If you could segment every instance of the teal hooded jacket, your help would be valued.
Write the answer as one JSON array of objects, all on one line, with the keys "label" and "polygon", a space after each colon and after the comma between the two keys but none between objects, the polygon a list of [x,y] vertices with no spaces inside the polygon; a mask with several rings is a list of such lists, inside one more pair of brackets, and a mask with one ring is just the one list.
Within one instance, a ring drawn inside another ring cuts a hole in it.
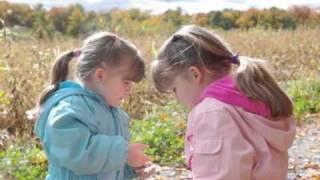
[{"label": "teal hooded jacket", "polygon": [[130,140],[129,125],[129,119],[126,113],[117,107],[111,107],[106,104],[102,97],[72,81],[65,81],[59,84],[59,88],[46,101],[42,106],[35,125],[35,133],[41,142],[48,159],[48,174],[45,180],[113,180],[132,179],[136,176],[133,169],[127,165],[128,148],[128,144]]}]

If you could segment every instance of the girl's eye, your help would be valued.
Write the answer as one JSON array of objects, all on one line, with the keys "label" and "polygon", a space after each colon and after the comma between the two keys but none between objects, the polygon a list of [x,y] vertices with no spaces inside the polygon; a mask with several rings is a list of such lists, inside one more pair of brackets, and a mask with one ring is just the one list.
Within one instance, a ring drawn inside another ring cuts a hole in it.
[{"label": "girl's eye", "polygon": [[132,83],[129,81],[124,81],[125,86],[126,85],[130,85]]},{"label": "girl's eye", "polygon": [[172,90],[174,94],[176,92],[176,88],[174,88]]}]

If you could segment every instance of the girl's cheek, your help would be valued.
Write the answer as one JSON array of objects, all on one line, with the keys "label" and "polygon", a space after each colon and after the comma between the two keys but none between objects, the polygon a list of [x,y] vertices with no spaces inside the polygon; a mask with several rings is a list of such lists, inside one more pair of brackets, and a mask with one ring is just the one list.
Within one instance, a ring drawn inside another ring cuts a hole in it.
[{"label": "girl's cheek", "polygon": [[129,90],[124,90],[123,94],[124,96],[124,98],[128,98],[130,96],[131,92],[130,88]]}]

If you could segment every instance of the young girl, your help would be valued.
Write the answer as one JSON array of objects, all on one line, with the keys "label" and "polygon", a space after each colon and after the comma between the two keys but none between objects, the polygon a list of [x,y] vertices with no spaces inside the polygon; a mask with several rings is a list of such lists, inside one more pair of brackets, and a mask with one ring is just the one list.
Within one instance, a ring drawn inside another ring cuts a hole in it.
[{"label": "young girl", "polygon": [[[292,117],[293,106],[290,100],[263,66],[263,62],[253,59],[241,57],[234,53],[216,34],[197,26],[190,25],[182,28],[170,37],[161,48],[157,59],[152,66],[152,74],[155,85],[161,92],[173,91],[178,101],[190,108],[185,143],[185,152],[187,163],[192,172],[193,178],[197,180],[212,180],[216,179],[233,180],[237,179],[246,180],[256,179],[261,180],[278,180],[286,179],[288,164],[288,150],[294,139],[296,126]],[[238,66],[235,73],[231,73],[232,65]]]},{"label": "young girl", "polygon": [[[86,40],[81,50],[66,52],[56,60],[52,70],[51,84],[43,91],[38,104],[39,109],[38,116],[35,128],[35,133],[39,137],[48,158],[49,166],[48,171],[47,180],[65,180],[70,179],[88,180],[93,179],[114,180],[131,179],[135,174],[133,169],[140,168],[148,161],[148,157],[142,152],[146,145],[140,144],[129,144],[130,136],[128,129],[129,119],[126,113],[121,110],[118,106],[122,100],[128,96],[134,81],[138,82],[144,77],[144,64],[140,55],[134,45],[127,41],[113,34],[106,32],[101,32],[93,35]],[[73,59],[77,60],[77,75],[80,82],[67,81],[68,71],[68,64]]]}]

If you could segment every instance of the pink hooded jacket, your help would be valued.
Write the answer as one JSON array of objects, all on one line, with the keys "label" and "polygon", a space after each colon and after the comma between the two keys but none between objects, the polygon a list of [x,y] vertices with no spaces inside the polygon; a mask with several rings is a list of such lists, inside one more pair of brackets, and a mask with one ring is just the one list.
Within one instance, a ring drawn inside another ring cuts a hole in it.
[{"label": "pink hooded jacket", "polygon": [[291,145],[294,139],[296,126],[293,117],[274,120],[270,120],[270,112],[266,105],[260,102],[253,101],[246,97],[236,88],[235,83],[231,77],[228,76],[220,80],[216,81],[207,87],[200,98],[199,102],[189,114],[186,136],[185,147],[186,160],[192,172],[193,179],[198,180],[215,180],[219,179],[228,180],[280,180],[287,179],[288,159],[288,149]]}]

